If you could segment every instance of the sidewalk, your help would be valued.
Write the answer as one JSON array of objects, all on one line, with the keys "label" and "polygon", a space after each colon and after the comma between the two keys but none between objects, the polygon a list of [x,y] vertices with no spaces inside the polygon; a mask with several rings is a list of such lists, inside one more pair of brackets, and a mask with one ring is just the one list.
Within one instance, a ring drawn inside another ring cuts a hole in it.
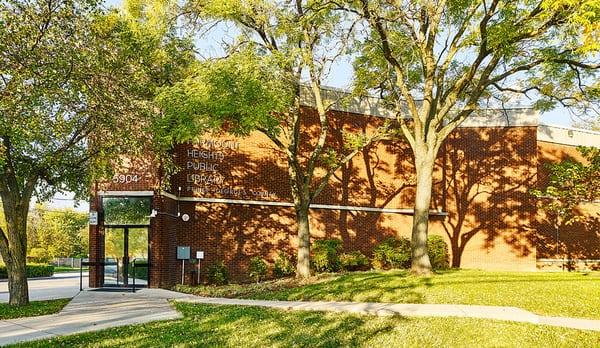
[{"label": "sidewalk", "polygon": [[285,301],[246,300],[240,299],[187,297],[175,300],[181,302],[205,304],[255,306],[273,308],[285,310],[322,311],[345,312],[383,316],[396,315],[410,317],[455,317],[489,319],[528,323],[586,330],[600,331],[600,320],[581,319],[564,317],[541,316],[516,307],[487,306],[475,305],[429,304],[405,304],[383,303],[353,302],[319,302]]},{"label": "sidewalk", "polygon": [[183,298],[191,296],[160,289],[141,289],[135,293],[127,292],[111,292],[85,291],[81,292],[58,314],[0,321],[0,346],[20,342],[93,331],[119,326],[142,323],[159,320],[167,320],[181,318],[181,314],[174,310],[168,302],[168,299]]}]

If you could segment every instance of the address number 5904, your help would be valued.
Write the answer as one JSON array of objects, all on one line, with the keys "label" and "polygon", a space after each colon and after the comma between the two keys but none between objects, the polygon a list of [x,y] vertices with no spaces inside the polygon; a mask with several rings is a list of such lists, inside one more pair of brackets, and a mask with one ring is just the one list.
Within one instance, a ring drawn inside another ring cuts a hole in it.
[{"label": "address number 5904", "polygon": [[113,177],[112,183],[119,183],[123,184],[124,183],[137,183],[140,179],[140,177],[136,174],[118,174]]}]

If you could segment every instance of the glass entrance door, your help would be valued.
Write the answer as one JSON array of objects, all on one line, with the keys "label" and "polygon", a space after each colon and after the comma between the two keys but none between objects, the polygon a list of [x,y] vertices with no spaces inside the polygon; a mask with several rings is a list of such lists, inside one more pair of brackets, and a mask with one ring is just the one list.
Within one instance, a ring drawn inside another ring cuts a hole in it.
[{"label": "glass entrance door", "polygon": [[104,263],[104,286],[121,286],[126,287],[132,285],[135,277],[135,284],[143,286],[148,284],[148,228],[144,227],[112,227],[105,230],[105,237],[104,250],[105,254]]}]

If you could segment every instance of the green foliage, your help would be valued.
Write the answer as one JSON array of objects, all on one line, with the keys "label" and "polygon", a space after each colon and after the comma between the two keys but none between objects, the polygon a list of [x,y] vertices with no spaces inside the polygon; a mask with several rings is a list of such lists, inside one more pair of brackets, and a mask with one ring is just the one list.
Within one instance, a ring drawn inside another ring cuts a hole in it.
[{"label": "green foliage", "polygon": [[312,266],[316,272],[335,272],[339,271],[341,266],[340,259],[340,255],[343,251],[343,241],[336,239],[330,239],[326,240],[315,240],[312,250]]},{"label": "green foliage", "polygon": [[[79,198],[85,199],[93,181],[110,178],[124,156],[139,154],[152,147],[160,155],[162,135],[159,128],[153,128],[154,121],[160,113],[153,101],[157,88],[174,80],[193,56],[188,40],[181,40],[172,35],[175,21],[164,17],[160,22],[138,18],[113,10],[104,10],[102,2],[95,0],[56,1],[50,0],[5,0],[0,5],[0,175],[0,196],[6,212],[6,229],[0,229],[0,256],[23,265],[27,251],[26,222],[30,202],[33,196],[44,202],[57,192],[72,191]],[[11,288],[13,292],[21,290],[20,294],[10,293],[14,303],[26,303],[26,283]],[[171,1],[155,1],[157,6]],[[158,138],[147,137],[155,133]],[[141,13],[154,14],[151,10]]]},{"label": "green foliage", "polygon": [[88,253],[88,217],[86,213],[78,212],[72,209],[48,210],[43,205],[39,205],[29,214],[28,229],[27,234],[29,251],[27,255],[30,260],[37,262],[48,262],[52,259],[58,257],[86,257]]},{"label": "green foliage", "polygon": [[[374,268],[379,270],[386,269],[409,268],[411,260],[411,243],[409,239],[403,237],[399,238],[391,237],[383,241],[374,248],[373,253],[372,264]],[[432,235],[427,238],[427,245],[430,261],[433,269],[443,269],[448,268],[448,263],[449,257],[448,248],[443,238],[439,236]]]},{"label": "green foliage", "polygon": [[[183,45],[168,39],[150,37],[148,32],[136,34],[129,19],[116,11],[104,13],[99,2],[92,0],[63,1],[55,4],[49,0],[33,0],[24,2],[10,0],[3,3],[0,15],[0,62],[1,70],[0,95],[0,138],[3,144],[2,159],[11,156],[13,169],[10,173],[21,182],[33,182],[38,197],[47,198],[59,190],[74,191],[82,198],[88,190],[92,179],[109,175],[117,154],[137,153],[147,143],[148,137],[140,136],[151,124],[152,105],[148,102],[155,88],[171,79],[179,61],[177,57],[172,56],[159,59],[159,52],[166,54],[165,46],[172,45],[171,53],[178,52]],[[0,177],[5,177],[3,160],[0,164]]]},{"label": "green foliage", "polygon": [[274,277],[278,278],[287,277],[291,276],[295,274],[295,265],[285,252],[281,251],[278,256],[274,263],[273,269],[273,273]]},{"label": "green foliage", "polygon": [[339,258],[340,260],[341,269],[345,271],[357,271],[364,270],[368,269],[369,265],[369,259],[363,254],[359,251],[353,251],[353,252],[341,254]]},{"label": "green foliage", "polygon": [[579,162],[572,159],[567,159],[559,163],[546,165],[550,172],[549,181],[547,188],[532,190],[532,194],[541,199],[543,208],[561,223],[570,224],[577,221],[581,221],[581,216],[577,215],[575,209],[581,202],[591,202],[600,199],[600,149],[595,148],[579,147],[578,150],[584,158],[584,162]]},{"label": "green foliage", "polygon": [[[46,264],[26,264],[26,274],[28,278],[43,277],[51,277],[54,273],[54,266]],[[7,270],[5,265],[0,265],[0,279],[7,279],[8,277]]]},{"label": "green foliage", "polygon": [[427,246],[429,258],[433,269],[447,269],[449,266],[449,254],[448,247],[443,237],[435,235],[429,235],[427,241]]},{"label": "green foliage", "polygon": [[257,256],[252,258],[251,258],[249,266],[249,275],[250,277],[255,279],[258,284],[262,278],[267,275],[268,271],[268,265],[261,257]]},{"label": "green foliage", "polygon": [[207,270],[208,274],[208,279],[211,284],[224,285],[229,283],[229,273],[227,267],[222,260],[209,266]]},{"label": "green foliage", "polygon": [[596,0],[543,0],[542,7],[549,13],[560,11],[566,14],[568,24],[572,26],[574,32],[582,32],[583,41],[580,50],[587,52],[596,52],[600,51],[600,2]]},{"label": "green foliage", "polygon": [[49,263],[52,259],[52,258],[48,249],[39,247],[33,247],[28,251],[27,258],[32,261],[40,263]]},{"label": "green foliage", "polygon": [[375,269],[408,268],[410,266],[411,254],[410,239],[391,237],[384,240],[374,248],[373,253],[372,264]]},{"label": "green foliage", "polygon": [[230,54],[229,58],[198,63],[187,78],[171,87],[163,88],[157,98],[166,115],[163,121],[170,125],[177,141],[187,141],[195,139],[208,129],[219,129],[226,125],[229,132],[239,135],[246,135],[253,130],[262,129],[275,136],[279,133],[283,114],[289,111],[293,103],[293,94],[292,85],[280,77],[283,73],[271,56],[260,56],[252,48]]}]

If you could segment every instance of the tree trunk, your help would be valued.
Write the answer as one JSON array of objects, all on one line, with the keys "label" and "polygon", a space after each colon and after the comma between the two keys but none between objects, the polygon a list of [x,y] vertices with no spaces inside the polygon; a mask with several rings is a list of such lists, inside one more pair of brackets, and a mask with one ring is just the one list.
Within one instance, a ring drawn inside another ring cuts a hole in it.
[{"label": "tree trunk", "polygon": [[457,245],[452,247],[452,262],[451,264],[452,268],[460,268],[462,253],[462,252],[461,248]]},{"label": "tree trunk", "polygon": [[310,237],[308,204],[302,204],[296,208],[297,233],[298,235],[298,250],[297,269],[296,276],[302,278],[306,278],[310,277]]},{"label": "tree trunk", "polygon": [[415,158],[417,181],[415,202],[413,220],[411,251],[411,272],[415,274],[422,275],[430,274],[432,268],[428,254],[427,245],[429,214],[429,210],[431,202],[433,175],[434,160],[430,154],[419,156],[415,154]]},{"label": "tree trunk", "polygon": [[0,244],[0,253],[6,265],[8,275],[9,305],[21,306],[29,303],[26,267],[27,237],[27,220],[30,195],[26,195],[26,199],[12,200],[3,194],[2,206],[5,214],[6,226],[6,231],[2,230],[4,240]]},{"label": "tree trunk", "polygon": [[19,255],[16,252],[12,257],[11,261],[6,263],[8,277],[9,299],[9,305],[22,306],[29,304],[28,288],[26,270],[26,259],[25,255]]}]

